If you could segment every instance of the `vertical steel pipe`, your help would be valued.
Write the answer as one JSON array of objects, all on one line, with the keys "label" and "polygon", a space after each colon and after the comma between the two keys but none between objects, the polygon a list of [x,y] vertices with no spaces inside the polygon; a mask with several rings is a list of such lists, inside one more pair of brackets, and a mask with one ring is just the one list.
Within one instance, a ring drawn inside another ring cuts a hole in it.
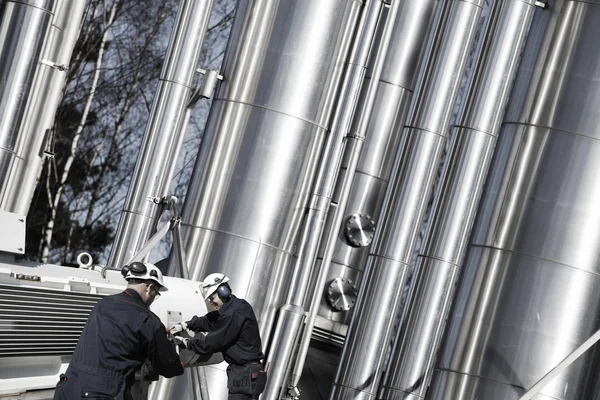
[{"label": "vertical steel pipe", "polygon": [[53,11],[54,0],[29,0],[13,1],[9,0],[3,5],[4,9],[0,26],[0,195],[2,199],[2,209],[12,208],[10,204],[5,204],[4,198],[7,197],[9,171],[17,155],[17,144],[19,130],[24,121],[24,115],[34,79],[35,74],[40,64],[40,59],[48,27],[53,16]]},{"label": "vertical steel pipe", "polygon": [[[353,45],[340,93],[340,99],[333,119],[331,132],[327,140],[319,168],[305,223],[303,227],[298,256],[294,263],[292,281],[286,304],[281,308],[269,350],[270,375],[262,398],[266,400],[270,399],[277,400],[286,389],[286,382],[291,361],[295,354],[297,359],[305,359],[308,346],[297,349],[299,335],[303,336],[303,342],[309,343],[312,332],[310,321],[305,324],[305,297],[310,285],[310,278],[314,268],[315,259],[331,204],[332,195],[347,135],[349,131],[367,68],[368,57],[371,52],[378,23],[383,6],[383,0],[367,0],[364,5],[353,41]],[[294,388],[298,381],[291,384]]]},{"label": "vertical steel pipe", "polygon": [[395,400],[406,399],[416,400],[424,398],[430,382],[444,327],[452,302],[460,264],[464,255],[503,117],[535,7],[534,1],[504,0],[492,4],[485,35],[470,88],[464,114],[454,130],[448,158],[443,171],[440,190],[436,193],[433,209],[422,252],[418,257],[403,325],[396,340],[390,363],[377,399]]},{"label": "vertical steel pipe", "polygon": [[80,24],[86,7],[86,2],[79,0],[59,0],[56,14],[49,29],[48,34],[41,57],[44,62],[39,67],[34,80],[22,123],[17,138],[14,156],[8,174],[1,190],[0,208],[21,215],[26,215],[28,211],[42,166],[44,158],[44,147],[53,124],[58,106],[62,98],[72,52],[79,35]]},{"label": "vertical steel pipe", "polygon": [[386,192],[380,226],[376,233],[350,325],[330,399],[374,399],[379,386],[400,301],[400,294],[404,286],[427,202],[431,193],[440,158],[448,135],[448,125],[483,5],[483,1],[452,1],[449,18],[441,20],[439,43],[434,51],[435,63],[425,80],[417,99],[417,108],[410,122],[404,129],[405,140],[401,153],[398,157],[393,182]]},{"label": "vertical steel pipe", "polygon": [[[298,244],[298,232],[314,185],[316,172],[332,119],[362,2],[350,0],[312,0],[266,1],[242,0],[239,4],[225,58],[223,74],[225,79],[214,99],[201,149],[197,159],[182,214],[185,244],[191,278],[199,279],[208,273],[218,271],[230,276],[233,292],[251,302],[259,320],[264,346],[268,346],[275,315],[287,296],[290,280],[289,268]],[[226,395],[225,366],[206,367],[211,399],[223,399]]]},{"label": "vertical steel pipe", "polygon": [[151,236],[162,208],[161,200],[167,196],[188,117],[187,106],[193,91],[192,82],[199,60],[202,46],[214,0],[183,0],[180,4],[149,118],[131,182],[109,259],[108,265],[117,268],[129,261]]},{"label": "vertical steel pipe", "polygon": [[[599,329],[600,297],[599,261],[600,245],[598,203],[600,199],[600,145],[598,104],[600,100],[600,54],[596,45],[600,32],[600,5],[587,2],[557,0],[548,2],[548,10],[536,13],[493,161],[459,283],[456,303],[448,321],[448,327],[428,399],[516,399],[595,332]],[[595,372],[598,361],[597,351],[585,354],[542,390],[535,398],[567,400],[597,398],[597,380]]]},{"label": "vertical steel pipe", "polygon": [[[356,153],[358,141],[351,137],[346,148],[334,197],[337,210],[328,220],[326,230],[329,234],[322,244],[317,260],[322,265],[316,285],[311,313],[313,319],[317,316],[336,323],[348,323],[352,310],[335,310],[322,297],[326,284],[340,278],[355,285],[360,284],[371,242],[372,228],[376,229],[385,191],[391,175],[393,161],[399,145],[401,133],[416,84],[418,71],[421,64],[438,2],[434,0],[411,0],[402,2],[385,63],[378,86],[378,90],[366,130],[363,148],[360,154]],[[348,229],[354,220],[365,225],[358,233]],[[363,92],[372,78],[372,72],[368,69]],[[353,160],[353,153],[360,157],[357,162]],[[351,131],[358,130],[356,124]],[[364,112],[360,107],[357,113]]]}]

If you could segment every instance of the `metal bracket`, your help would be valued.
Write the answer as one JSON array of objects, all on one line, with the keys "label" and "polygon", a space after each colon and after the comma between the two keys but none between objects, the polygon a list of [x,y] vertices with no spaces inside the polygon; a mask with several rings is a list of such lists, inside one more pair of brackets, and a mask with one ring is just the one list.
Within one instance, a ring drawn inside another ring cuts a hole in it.
[{"label": "metal bracket", "polygon": [[285,397],[282,398],[285,400],[298,400],[300,397],[300,391],[297,387],[293,386],[295,387],[289,387],[287,391],[287,393]]},{"label": "metal bracket", "polygon": [[58,64],[48,60],[41,59],[40,62],[42,64],[50,67],[51,68],[59,70],[59,71],[69,73],[69,68],[63,64]]},{"label": "metal bracket", "polygon": [[188,103],[188,108],[193,108],[196,104],[202,97],[207,99],[211,98],[217,83],[217,81],[221,81],[225,78],[216,70],[206,70],[199,68],[195,71],[205,76],[202,83],[198,85],[191,97]]},{"label": "metal bracket", "polygon": [[178,211],[178,200],[175,196],[171,196],[169,200],[161,197],[159,202],[156,197],[150,197],[147,199],[157,204],[163,203],[170,212],[170,219],[160,227],[157,231],[144,245],[128,262],[129,264],[135,261],[141,261],[162,239],[169,231],[173,231],[173,244],[175,251],[176,260],[181,269],[181,277],[189,280],[189,271],[186,260],[186,257],[180,230],[181,218]]},{"label": "metal bracket", "polygon": [[362,137],[360,134],[356,133],[350,133],[346,135],[346,138],[349,138],[354,139],[360,141],[365,141],[366,137],[363,135]]},{"label": "metal bracket", "polygon": [[546,3],[542,1],[536,0],[534,3],[534,5],[538,7],[546,9],[547,5]]}]

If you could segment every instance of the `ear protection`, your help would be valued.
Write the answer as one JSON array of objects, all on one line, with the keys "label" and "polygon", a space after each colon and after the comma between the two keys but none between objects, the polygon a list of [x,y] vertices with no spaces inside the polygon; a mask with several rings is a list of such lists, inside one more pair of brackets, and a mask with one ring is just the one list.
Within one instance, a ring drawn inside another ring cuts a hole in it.
[{"label": "ear protection", "polygon": [[[133,276],[139,276],[141,277],[147,274],[148,269],[144,263],[135,261],[128,265],[126,265],[121,269],[121,273],[123,277],[127,278],[127,277],[131,278]],[[150,270],[150,276],[158,278],[158,273],[154,270]]]},{"label": "ear protection", "polygon": [[226,302],[230,300],[232,293],[231,289],[227,283],[225,283],[220,285],[217,289],[217,294],[220,299],[224,302]]},{"label": "ear protection", "polygon": [[132,264],[126,265],[121,269],[121,273],[123,277],[125,277],[130,273],[133,275],[142,275],[146,274],[147,270],[147,268],[144,263],[138,262],[133,262]]}]

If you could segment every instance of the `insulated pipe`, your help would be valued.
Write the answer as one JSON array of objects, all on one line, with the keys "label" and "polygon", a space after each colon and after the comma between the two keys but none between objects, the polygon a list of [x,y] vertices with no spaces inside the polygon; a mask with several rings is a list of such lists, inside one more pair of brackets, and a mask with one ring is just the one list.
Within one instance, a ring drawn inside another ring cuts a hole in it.
[{"label": "insulated pipe", "polygon": [[49,29],[48,36],[41,57],[42,63],[38,68],[18,135],[10,170],[1,190],[0,208],[21,215],[27,215],[44,159],[44,148],[55,119],[56,111],[62,99],[71,56],[79,34],[81,20],[86,7],[86,2],[79,0],[59,0],[55,17]]},{"label": "insulated pipe", "polygon": [[535,7],[534,1],[505,0],[493,2],[483,43],[463,116],[455,127],[448,158],[442,176],[442,185],[435,198],[433,209],[422,252],[416,262],[416,271],[412,281],[408,305],[404,308],[408,313],[404,325],[395,341],[394,350],[377,399],[393,400],[408,399],[415,400],[424,398],[430,382],[445,323],[453,298],[455,285],[477,209],[506,106]]},{"label": "insulated pipe", "polygon": [[[310,277],[329,210],[338,169],[343,152],[346,136],[349,132],[352,120],[367,68],[368,58],[372,48],[383,5],[382,0],[368,0],[364,6],[354,39],[353,47],[340,94],[340,100],[333,120],[331,132],[328,137],[317,177],[300,243],[299,255],[294,264],[294,274],[286,305],[281,308],[274,335],[269,350],[268,362],[270,366],[269,378],[264,392],[261,397],[265,400],[270,399],[278,400],[284,390],[290,363],[297,349],[298,335],[302,334],[302,326],[304,322],[306,293],[310,284]],[[312,331],[311,326],[306,326],[303,335],[310,338]],[[298,354],[297,358],[305,358],[306,348],[304,353]],[[296,386],[297,381],[291,385]]]},{"label": "insulated pipe", "polygon": [[[363,142],[352,136],[347,139],[351,144],[347,149],[338,184],[337,199],[337,208],[329,217],[327,238],[324,242],[324,250],[317,280],[310,304],[310,309],[292,377],[291,387],[296,387],[300,380],[319,309],[323,307],[321,300],[326,281],[331,278],[331,261],[338,245],[342,220],[353,209],[357,209],[366,214],[377,215],[385,188],[391,172],[391,160],[400,140],[397,126],[404,123],[406,112],[413,93],[417,75],[436,7],[437,0],[411,0],[402,2],[396,20],[380,79],[365,135],[364,147],[370,151],[363,150],[358,153],[356,144]],[[362,89],[367,90],[370,81],[374,78],[368,75]],[[375,209],[362,209],[376,203]],[[335,268],[333,272],[337,277],[340,272]],[[348,243],[342,243],[344,247],[349,248]]]},{"label": "insulated pipe", "polygon": [[399,306],[402,289],[405,285],[408,271],[426,206],[434,184],[435,176],[448,133],[448,125],[471,47],[483,5],[482,1],[452,1],[448,20],[442,19],[443,28],[435,54],[435,64],[430,74],[425,76],[425,80],[417,99],[417,106],[411,122],[404,130],[405,142],[397,161],[393,182],[386,192],[381,227],[376,231],[372,251],[368,258],[367,266],[346,340],[330,399],[374,399],[378,389]]},{"label": "insulated pipe", "polygon": [[[260,325],[263,345],[267,350],[276,313],[286,299],[291,278],[290,267],[298,240],[298,232],[313,189],[320,157],[331,123],[362,2],[350,0],[263,0],[240,0],[238,5],[224,64],[223,74],[225,78],[214,98],[202,145],[188,190],[182,215],[185,246],[192,279],[201,279],[210,272],[221,272],[229,276],[233,293],[248,300],[253,307]],[[225,365],[206,368],[211,399],[221,400],[227,396]]]},{"label": "insulated pipe", "polygon": [[180,4],[159,82],[135,168],[107,266],[118,268],[127,263],[152,235],[162,208],[162,201],[167,195],[187,122],[187,105],[193,91],[192,85],[214,0],[183,0]]},{"label": "insulated pipe", "polygon": [[53,15],[52,11],[55,0],[27,0],[13,1],[9,0],[3,5],[4,9],[0,26],[0,193],[2,201],[0,205],[3,210],[11,206],[3,201],[7,194],[7,186],[9,171],[16,157],[18,136],[19,131],[24,119],[24,114],[36,71],[38,68],[47,30]]},{"label": "insulated pipe", "polygon": [[[600,5],[587,2],[557,0],[548,2],[548,10],[535,15],[492,164],[457,290],[457,301],[448,320],[448,326],[428,396],[432,399],[516,399],[597,331],[600,311],[600,272],[598,258],[600,246],[598,203],[600,199],[600,144],[598,104],[600,100],[600,54],[596,43],[600,33]],[[597,352],[588,352],[571,365],[568,371],[552,380],[535,398],[561,400],[597,398]]]}]

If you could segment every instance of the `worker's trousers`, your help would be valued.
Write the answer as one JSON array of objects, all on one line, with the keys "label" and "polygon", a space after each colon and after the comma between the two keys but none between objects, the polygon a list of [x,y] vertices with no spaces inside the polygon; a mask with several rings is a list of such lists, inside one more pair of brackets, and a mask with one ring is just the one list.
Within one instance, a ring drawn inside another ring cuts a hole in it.
[{"label": "worker's trousers", "polygon": [[[261,374],[262,364],[248,364],[241,366],[230,364],[227,369],[228,381],[228,400],[244,400],[257,399],[264,389],[264,383]],[[264,379],[266,382],[266,375]]]}]

